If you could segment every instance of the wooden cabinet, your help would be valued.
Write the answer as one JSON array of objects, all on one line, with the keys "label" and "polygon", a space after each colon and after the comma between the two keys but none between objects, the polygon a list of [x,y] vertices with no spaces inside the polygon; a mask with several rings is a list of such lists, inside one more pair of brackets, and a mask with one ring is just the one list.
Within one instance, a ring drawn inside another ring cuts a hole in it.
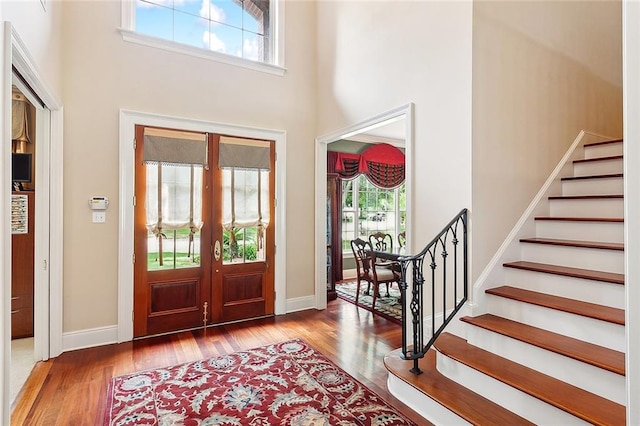
[{"label": "wooden cabinet", "polygon": [[341,242],[339,224],[337,219],[338,213],[338,208],[337,203],[340,196],[338,190],[340,182],[336,174],[327,174],[327,181],[326,218],[326,227],[327,231],[326,238],[327,258],[326,256],[327,280],[327,301],[337,299],[335,288],[336,281],[342,280],[342,267],[341,258],[342,254],[339,249]]},{"label": "wooden cabinet", "polygon": [[12,296],[11,300],[12,326],[12,339],[29,337],[33,336],[34,292],[34,221],[35,193],[31,191],[13,192],[12,203]]}]

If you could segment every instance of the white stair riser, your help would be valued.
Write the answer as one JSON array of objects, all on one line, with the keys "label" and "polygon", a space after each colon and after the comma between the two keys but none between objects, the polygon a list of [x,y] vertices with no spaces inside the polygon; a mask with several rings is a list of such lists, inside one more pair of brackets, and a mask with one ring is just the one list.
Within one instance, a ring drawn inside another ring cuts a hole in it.
[{"label": "white stair riser", "polygon": [[625,305],[625,290],[623,285],[543,273],[516,269],[512,268],[505,268],[505,274],[506,284],[520,288],[552,295],[574,299],[620,309],[623,309]]},{"label": "white stair riser", "polygon": [[618,178],[605,178],[569,180],[562,181],[562,195],[570,196],[573,195],[600,195],[623,194],[623,189],[624,181],[622,177]]},{"label": "white stair riser", "polygon": [[622,159],[611,159],[609,160],[593,161],[574,163],[574,176],[586,176],[608,174],[623,173],[623,163]]},{"label": "white stair riser", "polygon": [[500,381],[494,379],[476,370],[439,353],[436,362],[438,371],[480,395],[502,406],[516,414],[536,424],[575,425],[583,425],[588,423],[536,398],[518,390]]},{"label": "white stair riser", "polygon": [[618,142],[614,143],[608,144],[589,146],[584,146],[584,159],[595,158],[599,158],[603,157],[612,156],[623,155],[623,142]]},{"label": "white stair riser", "polygon": [[624,326],[542,307],[491,295],[488,298],[488,311],[495,315],[568,336],[591,343],[619,351],[624,352],[626,347],[625,340],[625,330]]},{"label": "white stair riser", "polygon": [[624,213],[624,206],[622,197],[613,199],[564,199],[560,200],[556,199],[549,200],[549,208],[550,216],[565,217],[581,217],[616,218],[623,217]]},{"label": "white stair riser", "polygon": [[565,239],[583,241],[597,241],[606,242],[623,243],[624,226],[623,222],[592,222],[541,220],[536,220],[536,237],[541,238]]},{"label": "white stair riser", "polygon": [[624,273],[624,252],[619,250],[595,249],[543,244],[521,243],[521,260],[526,261],[564,266],[608,272],[620,273]]},{"label": "white stair riser", "polygon": [[593,393],[621,404],[626,404],[625,377],[603,369],[556,353],[473,325],[469,325],[468,343],[486,350],[495,354]]},{"label": "white stair riser", "polygon": [[389,374],[387,382],[387,386],[390,392],[409,407],[432,423],[438,425],[472,425],[445,407],[430,398],[422,392],[416,390],[415,388],[393,374]]},{"label": "white stair riser", "polygon": [[[467,331],[466,324],[459,320],[461,317],[468,316],[472,316],[472,311],[469,303],[465,303],[463,306],[455,316],[453,320],[450,321],[446,328],[447,332],[462,338],[466,340],[466,333]],[[427,316],[423,318],[425,342],[429,340],[432,336],[432,316]],[[436,315],[435,325],[438,327],[443,323],[445,319],[441,313]],[[410,302],[406,303],[408,315],[408,322],[411,322],[410,308],[408,306]],[[430,300],[430,290],[427,290],[425,296],[424,300]],[[447,312],[447,316],[452,313],[453,309],[449,309]],[[463,296],[462,292],[458,293],[459,298]],[[411,291],[409,289],[407,292],[410,298]],[[462,275],[462,271],[459,276],[460,278]]]}]

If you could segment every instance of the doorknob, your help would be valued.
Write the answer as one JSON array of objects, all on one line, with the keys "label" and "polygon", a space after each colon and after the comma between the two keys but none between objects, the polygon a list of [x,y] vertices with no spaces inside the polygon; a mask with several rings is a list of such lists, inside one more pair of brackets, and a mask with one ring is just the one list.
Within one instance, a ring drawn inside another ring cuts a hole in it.
[{"label": "doorknob", "polygon": [[219,261],[221,253],[220,241],[218,240],[216,240],[214,247],[214,255],[215,261]]}]

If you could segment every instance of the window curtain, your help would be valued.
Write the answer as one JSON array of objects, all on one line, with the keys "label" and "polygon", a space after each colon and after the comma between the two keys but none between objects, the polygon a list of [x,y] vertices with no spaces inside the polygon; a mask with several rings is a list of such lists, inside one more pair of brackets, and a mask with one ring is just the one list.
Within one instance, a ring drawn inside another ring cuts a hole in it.
[{"label": "window curtain", "polygon": [[203,225],[201,200],[202,196],[203,175],[202,168],[207,166],[207,134],[200,134],[149,128],[145,128],[143,151],[143,161],[147,168],[146,226],[155,236],[160,237],[164,230],[172,230],[184,228],[190,228],[190,242],[195,233],[199,231]]},{"label": "window curtain", "polygon": [[337,152],[337,158],[331,167],[342,179],[351,179],[361,174],[365,174],[370,181],[375,185],[381,188],[388,189],[392,189],[401,185],[405,179],[405,156],[403,152],[394,146],[384,143],[373,145],[360,154],[341,153]]},{"label": "window curtain", "polygon": [[270,199],[269,188],[269,176],[271,165],[271,141],[266,141],[235,138],[221,136],[219,147],[219,165],[222,170],[223,190],[223,200],[222,225],[225,230],[240,228],[258,227],[260,231],[266,229],[270,221],[270,214],[269,203]]},{"label": "window curtain", "polygon": [[24,95],[19,92],[15,91],[12,94],[12,133],[11,137],[12,141],[12,152],[26,152],[26,144],[31,142],[28,132],[28,112],[29,106]]},{"label": "window curtain", "polygon": [[[330,253],[330,276],[326,277],[330,280],[331,286],[331,290],[335,290],[335,283],[343,279],[342,235],[342,231],[341,227],[342,221],[342,182],[339,176],[335,173],[327,173],[327,208],[328,212],[327,223],[328,240],[327,241],[331,248]],[[337,153],[333,152],[328,152],[328,156],[333,158],[328,160],[335,162]]]}]

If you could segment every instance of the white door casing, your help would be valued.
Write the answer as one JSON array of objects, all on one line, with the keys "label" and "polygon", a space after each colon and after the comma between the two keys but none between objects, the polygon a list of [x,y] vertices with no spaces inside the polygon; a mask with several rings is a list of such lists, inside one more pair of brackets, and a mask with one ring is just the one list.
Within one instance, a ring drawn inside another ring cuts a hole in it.
[{"label": "white door casing", "polygon": [[275,220],[276,232],[275,241],[277,249],[275,256],[275,315],[286,314],[286,216],[285,212],[286,200],[285,184],[286,178],[286,131],[263,129],[141,112],[120,110],[119,193],[119,236],[118,245],[119,249],[118,270],[118,320],[117,343],[128,341],[133,339],[133,264],[134,206],[134,151],[135,125],[152,126],[187,130],[191,131],[223,134],[265,140],[275,140],[276,159],[276,207]]}]

